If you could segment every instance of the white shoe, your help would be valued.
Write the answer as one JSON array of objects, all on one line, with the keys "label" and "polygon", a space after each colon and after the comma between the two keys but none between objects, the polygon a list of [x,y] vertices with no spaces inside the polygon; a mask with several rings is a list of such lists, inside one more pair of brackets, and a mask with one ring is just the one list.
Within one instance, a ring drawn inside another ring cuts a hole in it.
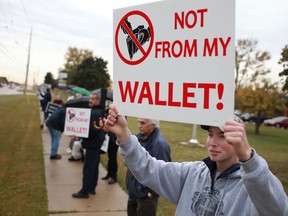
[{"label": "white shoe", "polygon": [[66,152],[69,153],[73,152],[72,151],[70,148],[66,148]]}]

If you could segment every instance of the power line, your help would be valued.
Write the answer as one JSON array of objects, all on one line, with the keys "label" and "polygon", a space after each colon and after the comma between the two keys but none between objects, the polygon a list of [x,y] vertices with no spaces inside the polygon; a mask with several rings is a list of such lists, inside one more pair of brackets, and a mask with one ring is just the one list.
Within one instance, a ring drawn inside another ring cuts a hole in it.
[{"label": "power line", "polygon": [[15,63],[15,61],[19,63],[20,63],[18,59],[12,54],[11,54],[7,48],[2,44],[0,42],[0,47],[1,45],[2,49],[0,49],[0,51],[9,59],[14,63]]},{"label": "power line", "polygon": [[21,4],[24,12],[29,23],[30,23],[31,29],[33,25],[32,24],[27,13],[26,9],[25,8],[25,4],[24,6],[23,0],[21,0]]}]

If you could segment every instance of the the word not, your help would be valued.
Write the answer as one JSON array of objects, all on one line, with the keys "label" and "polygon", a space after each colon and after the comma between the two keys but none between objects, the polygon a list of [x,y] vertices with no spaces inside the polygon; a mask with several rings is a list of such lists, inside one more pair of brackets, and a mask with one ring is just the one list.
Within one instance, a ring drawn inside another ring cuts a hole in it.
[{"label": "the word not", "polygon": [[204,27],[204,16],[207,11],[208,13],[208,9],[206,8],[204,9],[199,9],[195,11],[193,10],[191,10],[186,13],[183,10],[180,14],[176,12],[175,14],[174,12],[174,29],[178,29],[178,26],[183,29],[186,27],[190,29],[194,28],[198,22],[199,20],[200,22],[200,27]]}]

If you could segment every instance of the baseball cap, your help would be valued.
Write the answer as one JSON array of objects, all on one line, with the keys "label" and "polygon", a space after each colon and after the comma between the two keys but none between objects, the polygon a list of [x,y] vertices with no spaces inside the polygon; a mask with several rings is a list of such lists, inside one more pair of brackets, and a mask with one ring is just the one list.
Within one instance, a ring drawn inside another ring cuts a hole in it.
[{"label": "baseball cap", "polygon": [[[238,116],[234,115],[234,121],[239,122],[237,123],[242,123],[245,127],[245,123],[241,120],[243,119],[240,119]],[[200,127],[204,130],[208,130],[210,126],[208,125],[200,125]],[[220,130],[224,131],[224,125],[222,126],[217,126],[221,129]]]}]

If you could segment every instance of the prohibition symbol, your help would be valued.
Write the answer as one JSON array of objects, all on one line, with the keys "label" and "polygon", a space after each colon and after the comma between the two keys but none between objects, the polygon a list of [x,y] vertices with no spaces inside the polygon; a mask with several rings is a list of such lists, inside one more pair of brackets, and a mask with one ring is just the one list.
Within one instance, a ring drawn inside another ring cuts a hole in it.
[{"label": "prohibition symbol", "polygon": [[71,109],[69,110],[68,111],[68,115],[66,115],[67,117],[67,119],[69,122],[73,122],[74,120],[75,115],[76,117],[75,110]]},{"label": "prohibition symbol", "polygon": [[[154,29],[151,21],[148,16],[144,13],[140,11],[132,11],[128,13],[120,20],[120,21],[116,29],[115,36],[115,42],[116,50],[119,56],[122,60],[124,62],[127,64],[131,65],[135,65],[139,64],[145,60],[148,56],[152,48],[154,40]],[[143,18],[148,23],[148,27],[149,28],[145,29],[143,24],[139,26],[133,30],[132,31],[132,26],[130,22],[129,23],[128,18],[134,16],[139,16]],[[127,42],[127,50],[124,50],[129,53],[129,55],[130,59],[127,59],[122,53],[119,47],[120,41],[118,41],[119,39],[119,32],[122,32],[122,30],[124,34],[127,34],[127,38],[125,42],[126,44]],[[134,54],[140,52],[139,54],[143,57],[138,58],[140,59],[133,60]],[[143,45],[147,42],[149,42],[149,47],[145,50],[142,45]]]}]

